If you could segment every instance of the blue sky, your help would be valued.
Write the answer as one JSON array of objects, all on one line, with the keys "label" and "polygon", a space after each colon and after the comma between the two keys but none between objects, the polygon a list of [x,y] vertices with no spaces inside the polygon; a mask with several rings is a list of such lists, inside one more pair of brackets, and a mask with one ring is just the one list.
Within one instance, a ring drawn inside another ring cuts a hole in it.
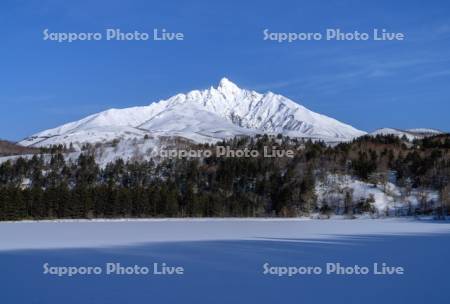
[{"label": "blue sky", "polygon": [[[315,111],[328,115],[366,131],[388,126],[401,128],[428,127],[450,131],[450,4],[446,1],[295,1],[72,1],[6,1],[0,3],[0,138],[18,140],[30,134],[68,122],[105,109],[142,105],[186,91],[214,86],[224,75],[243,88],[280,93]],[[43,40],[43,31],[46,27],[52,32],[103,32],[107,28],[119,28],[123,31],[141,31],[150,32],[155,28],[184,33],[185,41],[91,41],[64,43]],[[405,41],[300,41],[285,43],[263,40],[263,30],[268,28],[272,32],[323,32],[328,28],[339,28],[347,32],[370,32],[375,28],[405,33]]]}]

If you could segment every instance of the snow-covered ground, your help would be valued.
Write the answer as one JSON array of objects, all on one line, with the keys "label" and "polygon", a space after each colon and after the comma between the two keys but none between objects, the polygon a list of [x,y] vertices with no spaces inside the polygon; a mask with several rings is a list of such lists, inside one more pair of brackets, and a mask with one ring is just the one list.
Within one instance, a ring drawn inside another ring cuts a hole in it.
[{"label": "snow-covered ground", "polygon": [[[308,303],[448,303],[448,297],[445,291],[448,284],[450,245],[450,223],[407,219],[316,220],[296,219],[188,219],[168,220],[155,220],[19,222],[0,223],[0,303],[106,303]],[[153,267],[154,263],[160,265],[183,267],[185,273],[176,276],[158,275],[114,274],[62,276],[44,274],[46,262],[48,267],[99,267],[103,269],[107,263],[120,263],[121,267]],[[332,274],[281,276],[264,273],[266,267],[319,267],[325,270],[327,263],[353,268],[357,266],[372,268],[375,263],[385,263],[390,267],[403,267],[403,275],[348,275]]]},{"label": "snow-covered ground", "polygon": [[255,240],[280,238],[289,239],[333,239],[337,237],[373,235],[402,235],[438,233],[450,233],[450,224],[444,224],[438,221],[419,221],[407,218],[403,219],[370,219],[348,220],[339,219],[323,220],[297,219],[253,219],[149,219],[135,220],[131,219],[117,220],[75,220],[8,222],[0,223],[0,250],[46,249],[53,248],[77,248],[126,246],[157,242],[206,241],[231,240]]},{"label": "snow-covered ground", "polygon": [[439,201],[439,195],[437,191],[429,189],[407,189],[404,187],[400,187],[390,182],[380,183],[374,184],[362,181],[347,175],[330,174],[325,177],[325,180],[317,182],[315,190],[319,207],[326,203],[331,207],[343,207],[343,203],[345,199],[346,191],[351,190],[353,204],[370,198],[374,201],[370,203],[372,205],[377,216],[383,216],[387,215],[392,216],[406,215],[409,209],[413,213],[414,208],[419,207],[422,200],[429,206],[435,206]]}]

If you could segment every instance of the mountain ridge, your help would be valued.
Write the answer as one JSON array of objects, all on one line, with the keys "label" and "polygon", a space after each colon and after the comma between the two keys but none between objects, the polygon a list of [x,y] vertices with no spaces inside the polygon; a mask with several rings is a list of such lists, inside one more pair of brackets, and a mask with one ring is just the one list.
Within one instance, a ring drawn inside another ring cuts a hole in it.
[{"label": "mountain ridge", "polygon": [[384,135],[393,135],[399,137],[405,137],[411,141],[415,139],[421,139],[423,138],[441,134],[444,134],[445,132],[436,129],[426,128],[401,129],[397,128],[390,128],[384,127],[386,128],[379,128],[372,132],[368,133],[369,136]]},{"label": "mountain ridge", "polygon": [[367,133],[330,117],[314,112],[284,96],[270,92],[262,94],[255,91],[242,89],[226,78],[222,78],[217,87],[213,87],[203,90],[193,90],[185,94],[179,93],[167,99],[152,103],[146,106],[133,107],[121,109],[109,109],[63,125],[37,133],[18,143],[24,146],[47,146],[55,144],[77,144],[103,142],[119,139],[126,139],[148,135],[181,136],[200,142],[214,142],[239,135],[252,135],[266,133],[281,134],[293,137],[301,137],[321,139],[327,141],[346,141]]}]

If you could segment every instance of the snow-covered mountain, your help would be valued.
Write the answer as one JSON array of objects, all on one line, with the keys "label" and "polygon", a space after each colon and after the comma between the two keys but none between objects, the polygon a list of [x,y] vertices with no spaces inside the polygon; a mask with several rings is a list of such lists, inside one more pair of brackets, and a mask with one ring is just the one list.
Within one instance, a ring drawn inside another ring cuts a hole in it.
[{"label": "snow-covered mountain", "polygon": [[380,128],[368,134],[373,136],[380,135],[394,135],[400,137],[400,138],[405,137],[409,140],[419,139],[440,134],[443,134],[444,132],[438,130],[425,128],[406,129],[406,130],[391,128]]},{"label": "snow-covered mountain", "polygon": [[23,140],[20,144],[26,146],[47,146],[57,144],[72,144],[76,147],[86,143],[108,142],[117,139],[123,139],[142,138],[146,135],[154,137],[163,136],[179,136],[198,142],[215,142],[223,139],[241,135],[252,135],[265,133],[272,134],[280,133],[293,137],[316,138],[332,142],[348,140],[366,133],[334,119],[314,112],[283,96],[269,92],[263,94],[241,88],[224,77],[216,88],[212,87],[205,90],[195,90],[185,94],[178,94],[168,99],[153,103],[147,106],[118,109],[110,109],[58,127],[38,133]]}]

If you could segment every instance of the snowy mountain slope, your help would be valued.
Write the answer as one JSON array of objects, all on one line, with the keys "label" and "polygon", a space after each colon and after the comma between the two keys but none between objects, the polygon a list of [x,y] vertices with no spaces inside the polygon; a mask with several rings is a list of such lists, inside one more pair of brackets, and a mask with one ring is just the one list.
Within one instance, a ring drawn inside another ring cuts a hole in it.
[{"label": "snowy mountain slope", "polygon": [[15,155],[20,155],[30,153],[30,154],[39,152],[39,149],[35,149],[21,146],[5,140],[0,140],[0,157],[4,156]]},{"label": "snowy mountain slope", "polygon": [[[206,110],[202,106],[195,104],[186,103],[170,108],[161,112],[138,127],[147,130],[151,130],[160,134],[185,137],[201,142],[210,141],[217,141],[226,138],[232,137],[239,134],[252,136],[256,134],[255,131],[238,126],[214,113]],[[198,134],[197,138],[192,134]],[[204,137],[202,140],[200,137]]]},{"label": "snowy mountain slope", "polygon": [[[182,104],[187,104],[192,106],[199,105],[207,111],[216,114],[238,126],[248,129],[252,129],[260,133],[290,133],[291,136],[302,137],[314,137],[330,139],[347,139],[365,134],[365,133],[329,117],[313,112],[285,97],[270,92],[263,94],[252,91],[241,89],[224,77],[220,82],[217,88],[212,87],[208,90],[200,91],[196,90],[192,91],[187,94],[179,94],[165,101],[159,102],[162,104],[168,104],[172,107]],[[145,124],[141,127],[146,128]]]},{"label": "snowy mountain slope", "polygon": [[368,134],[373,136],[380,135],[394,135],[399,137],[403,137],[404,136],[409,140],[419,139],[430,136],[441,134],[443,134],[443,132],[438,130],[432,129],[421,128],[402,130],[403,129],[385,128],[380,128]]},{"label": "snowy mountain slope", "polygon": [[442,134],[445,132],[436,129],[424,128],[414,128],[412,129],[407,129],[406,131],[414,133],[420,133],[426,135],[435,135]]},{"label": "snowy mountain slope", "polygon": [[294,137],[301,137],[318,138],[327,141],[345,141],[366,133],[326,116],[313,112],[285,97],[271,92],[264,94],[242,89],[224,77],[216,88],[212,87],[206,90],[195,90],[185,94],[178,94],[170,98],[146,106],[121,109],[112,109],[91,115],[83,119],[63,125],[59,127],[41,132],[23,140],[20,144],[26,146],[47,146],[55,144],[75,144],[103,142],[110,141],[114,139],[126,139],[143,137],[147,134],[154,135],[180,136],[200,142],[212,142],[240,135],[251,135],[259,133],[280,133]]}]

